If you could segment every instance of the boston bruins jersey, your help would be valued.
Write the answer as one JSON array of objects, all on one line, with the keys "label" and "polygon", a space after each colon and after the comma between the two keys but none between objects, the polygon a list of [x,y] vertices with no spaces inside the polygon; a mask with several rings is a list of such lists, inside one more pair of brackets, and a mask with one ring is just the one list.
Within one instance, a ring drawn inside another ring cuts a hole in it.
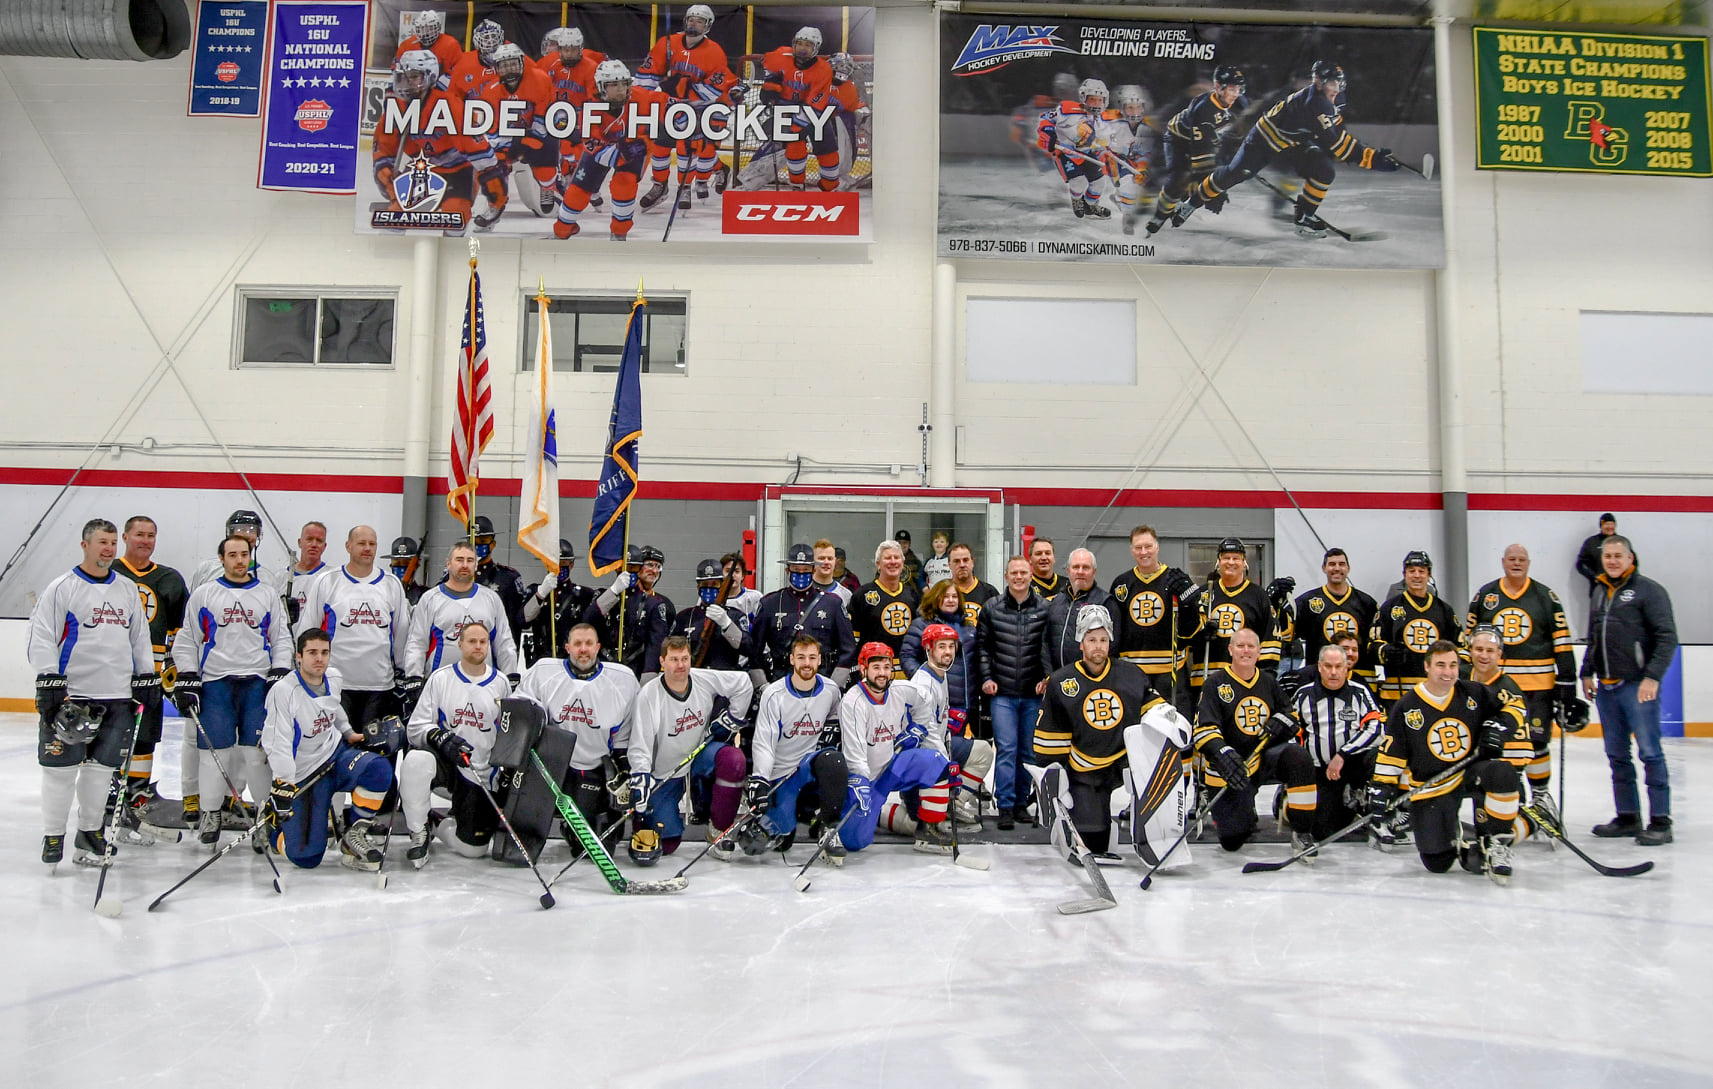
[{"label": "boston bruins jersey", "polygon": [[1119,630],[1115,638],[1115,651],[1119,656],[1136,664],[1152,677],[1170,673],[1187,659],[1187,647],[1201,629],[1202,613],[1196,605],[1174,607],[1175,596],[1167,588],[1175,572],[1173,568],[1163,566],[1145,577],[1135,567],[1116,578],[1110,588]]},{"label": "boston bruins jersey", "polygon": [[1405,652],[1404,664],[1397,670],[1387,669],[1387,676],[1381,687],[1380,698],[1387,702],[1398,701],[1411,686],[1426,680],[1424,654],[1434,641],[1445,640],[1458,644],[1460,658],[1466,659],[1459,623],[1452,608],[1431,593],[1424,599],[1416,599],[1405,590],[1387,600],[1377,613],[1370,635],[1371,661],[1381,661],[1384,648],[1389,645],[1400,645]]},{"label": "boston bruins jersey", "polygon": [[1035,755],[1043,761],[1066,764],[1073,773],[1095,773],[1114,768],[1125,756],[1124,729],[1140,722],[1143,713],[1164,701],[1144,672],[1124,660],[1109,660],[1100,672],[1090,674],[1080,659],[1060,669],[1047,679],[1035,733]]},{"label": "boston bruins jersey", "polygon": [[[1479,745],[1483,723],[1497,719],[1507,727],[1502,759],[1520,767],[1527,763],[1533,752],[1520,704],[1507,703],[1496,689],[1470,681],[1458,680],[1443,700],[1433,697],[1422,683],[1410,687],[1389,711],[1385,734],[1373,774],[1373,781],[1403,787],[1410,783],[1421,785],[1474,753]],[[1422,798],[1440,797],[1461,789],[1467,767],[1418,796]]]},{"label": "boston bruins jersey", "polygon": [[1281,645],[1274,624],[1274,613],[1263,591],[1247,578],[1234,588],[1226,588],[1216,577],[1202,595],[1204,620],[1191,676],[1193,686],[1201,686],[1209,672],[1230,663],[1229,640],[1240,629],[1247,628],[1255,632],[1260,640],[1259,664],[1263,669],[1276,670],[1281,658]]},{"label": "boston bruins jersey", "polygon": [[164,684],[169,692],[174,673],[167,655],[173,639],[182,624],[189,593],[182,576],[174,568],[152,563],[142,570],[135,569],[121,557],[114,564],[115,569],[133,581],[137,586],[144,616],[147,620],[157,671],[163,675]]},{"label": "boston bruins jersey", "polygon": [[1504,672],[1525,692],[1551,691],[1557,682],[1575,682],[1577,672],[1571,637],[1563,608],[1554,591],[1530,578],[1517,596],[1511,596],[1498,579],[1479,589],[1470,604],[1465,623],[1465,641],[1471,640],[1475,626],[1491,625],[1497,628],[1504,647]]},{"label": "boston bruins jersey", "polygon": [[[1259,772],[1261,755],[1259,742],[1268,720],[1276,713],[1292,714],[1292,702],[1281,688],[1274,674],[1258,669],[1247,683],[1227,669],[1216,669],[1203,687],[1191,740],[1192,748],[1199,752],[1228,745],[1246,760],[1247,770],[1253,775]],[[1205,771],[1207,783],[1216,788],[1226,784],[1210,763]]]},{"label": "boston bruins jersey", "polygon": [[1527,720],[1526,700],[1519,684],[1516,679],[1510,676],[1508,668],[1501,668],[1492,679],[1478,682],[1493,690],[1507,706],[1516,706]]},{"label": "boston bruins jersey", "polygon": [[884,643],[892,649],[896,660],[901,650],[903,640],[913,622],[919,595],[907,579],[901,579],[897,593],[889,592],[877,582],[866,583],[853,595],[849,604],[850,619],[858,650],[867,642],[876,641]]},{"label": "boston bruins jersey", "polygon": [[1055,570],[1048,579],[1043,579],[1031,573],[1031,583],[1034,590],[1045,600],[1049,599],[1064,591],[1068,586],[1068,579]]},{"label": "boston bruins jersey", "polygon": [[1326,585],[1302,594],[1295,599],[1295,634],[1304,640],[1304,659],[1311,665],[1318,662],[1321,649],[1345,634],[1355,635],[1362,649],[1353,673],[1361,679],[1373,678],[1376,666],[1371,649],[1366,646],[1379,607],[1373,597],[1347,584],[1343,596],[1335,595]]}]

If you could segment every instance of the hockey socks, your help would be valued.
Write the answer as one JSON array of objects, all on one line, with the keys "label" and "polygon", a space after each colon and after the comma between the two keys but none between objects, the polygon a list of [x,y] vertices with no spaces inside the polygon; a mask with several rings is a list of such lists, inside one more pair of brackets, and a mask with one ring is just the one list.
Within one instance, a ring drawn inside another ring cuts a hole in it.
[{"label": "hockey socks", "polygon": [[74,767],[43,767],[41,800],[44,834],[63,838],[70,813],[71,803],[76,790],[79,768]]},{"label": "hockey socks", "polygon": [[747,769],[747,762],[741,750],[732,745],[725,745],[716,753],[714,763],[714,781],[711,793],[709,813],[712,828],[723,830],[731,826],[737,815]]}]

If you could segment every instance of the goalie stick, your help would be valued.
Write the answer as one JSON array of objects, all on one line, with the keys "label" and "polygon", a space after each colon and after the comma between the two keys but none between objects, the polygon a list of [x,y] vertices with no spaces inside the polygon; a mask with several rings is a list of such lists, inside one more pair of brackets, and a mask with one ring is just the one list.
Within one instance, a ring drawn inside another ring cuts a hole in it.
[{"label": "goalie stick", "polygon": [[630,881],[620,872],[598,837],[575,802],[560,789],[537,752],[532,748],[528,754],[537,772],[548,786],[561,817],[574,834],[585,852],[592,858],[613,891],[620,894],[639,895],[659,894],[680,891],[688,885],[681,875],[662,881]]},{"label": "goalie stick", "polygon": [[1056,828],[1062,840],[1056,844],[1072,852],[1067,860],[1082,867],[1096,894],[1094,898],[1060,903],[1056,909],[1061,914],[1080,914],[1115,908],[1118,902],[1099,870],[1099,865],[1093,853],[1087,847],[1069,816],[1061,811],[1056,793],[1044,790],[1043,781],[1046,770],[1033,765],[1025,765],[1026,769],[1034,780],[1038,799],[1043,807],[1052,809],[1047,826],[1050,832]]},{"label": "goalie stick", "polygon": [[[1335,226],[1321,217],[1321,221],[1329,230],[1350,242],[1360,242],[1384,240],[1390,236],[1382,231],[1368,231],[1362,230],[1348,231]],[[1273,193],[1288,202],[1293,201],[1291,197],[1261,174],[1255,174],[1251,176]]]},{"label": "goalie stick", "polygon": [[143,704],[137,703],[130,739],[110,783],[106,811],[107,818],[97,891],[92,907],[97,914],[111,918],[118,917],[122,910],[122,902],[117,896],[104,900],[103,896],[108,873],[111,868],[115,851],[114,840],[117,834],[125,798],[124,784],[132,759],[144,711]]}]

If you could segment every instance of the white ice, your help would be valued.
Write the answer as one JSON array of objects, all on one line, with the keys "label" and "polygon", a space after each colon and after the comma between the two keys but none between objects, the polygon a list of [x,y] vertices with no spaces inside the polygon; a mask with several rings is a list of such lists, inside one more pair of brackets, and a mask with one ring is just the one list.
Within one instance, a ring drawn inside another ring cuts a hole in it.
[{"label": "white ice", "polygon": [[[1316,867],[1241,876],[1243,860],[1281,857],[1281,846],[1251,846],[1235,857],[1198,845],[1193,865],[1138,890],[1139,863],[1106,869],[1118,909],[1067,918],[1054,905],[1090,895],[1085,881],[1046,847],[973,847],[994,861],[984,873],[895,846],[861,852],[798,895],[781,863],[698,864],[682,894],[632,899],[611,894],[583,862],[556,889],[558,907],[543,912],[530,873],[438,853],[420,873],[402,867],[402,839],[393,841],[388,889],[335,863],[288,873],[285,894],[271,892],[264,860],[239,848],[150,914],[145,905],[206,855],[192,843],[124,849],[109,880],[125,901],[117,921],[92,913],[96,873],[65,862],[52,877],[42,865],[32,716],[0,715],[0,949],[0,1038],[12,1086],[520,1086],[725,1087],[1476,1086],[1508,1089],[1708,1086],[1713,1043],[1706,1015],[1713,992],[1713,822],[1700,809],[1694,786],[1713,769],[1713,742],[1667,741],[1678,807],[1677,844],[1652,850],[1587,835],[1612,804],[1599,741],[1571,741],[1568,809],[1572,834],[1595,857],[1624,864],[1651,857],[1659,868],[1638,879],[1603,878],[1565,851],[1525,843],[1508,889],[1462,872],[1428,875],[1412,853],[1336,845]],[[553,871],[567,858],[561,845],[545,855]]]}]

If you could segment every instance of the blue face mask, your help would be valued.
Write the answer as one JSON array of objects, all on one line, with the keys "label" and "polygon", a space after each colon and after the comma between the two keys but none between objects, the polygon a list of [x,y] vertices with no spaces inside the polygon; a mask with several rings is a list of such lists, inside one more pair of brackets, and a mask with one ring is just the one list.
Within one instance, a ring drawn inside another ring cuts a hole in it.
[{"label": "blue face mask", "polygon": [[479,561],[484,561],[488,559],[492,550],[492,545],[488,543],[482,543],[478,542],[475,546],[475,550]]},{"label": "blue face mask", "polygon": [[805,591],[811,586],[813,579],[813,571],[792,571],[788,573],[790,587],[798,591]]},{"label": "blue face mask", "polygon": [[408,565],[400,564],[396,564],[391,566],[392,573],[401,580],[403,580],[408,570]]},{"label": "blue face mask", "polygon": [[718,596],[718,588],[713,586],[703,586],[698,588],[698,594],[700,602],[705,605],[714,604]]}]

